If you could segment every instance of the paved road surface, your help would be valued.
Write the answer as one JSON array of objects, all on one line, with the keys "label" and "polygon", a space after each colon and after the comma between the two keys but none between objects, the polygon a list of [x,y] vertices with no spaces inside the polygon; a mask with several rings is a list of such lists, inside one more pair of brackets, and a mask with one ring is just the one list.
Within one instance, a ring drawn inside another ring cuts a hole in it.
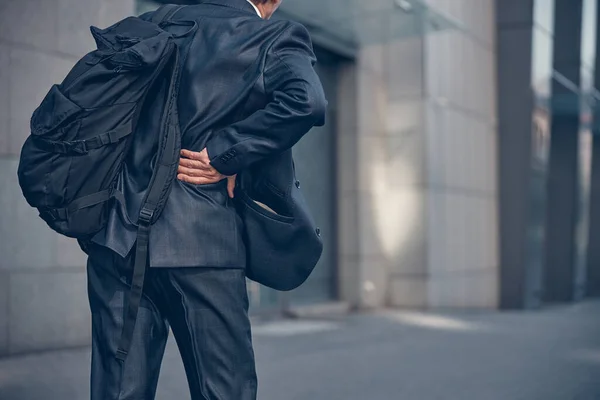
[{"label": "paved road surface", "polygon": [[[530,312],[461,312],[430,314],[390,311],[317,321],[277,321],[254,323],[254,330],[260,386],[259,400],[592,400],[600,400],[600,300]],[[87,400],[89,361],[87,348],[0,360],[0,400]],[[157,400],[188,400],[187,386],[175,344],[171,341],[166,355],[158,391]]]}]

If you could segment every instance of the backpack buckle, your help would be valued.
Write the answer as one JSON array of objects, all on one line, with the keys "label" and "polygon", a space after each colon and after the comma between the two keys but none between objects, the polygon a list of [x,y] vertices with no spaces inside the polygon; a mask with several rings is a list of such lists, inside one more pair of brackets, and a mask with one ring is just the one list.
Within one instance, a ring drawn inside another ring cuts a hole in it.
[{"label": "backpack buckle", "polygon": [[86,142],[83,139],[78,141],[56,141],[50,142],[53,147],[55,152],[63,154],[75,153],[83,155],[88,153]]},{"label": "backpack buckle", "polygon": [[84,155],[88,153],[87,145],[85,140],[78,140],[80,141],[69,142],[70,148],[72,151],[78,154]]},{"label": "backpack buckle", "polygon": [[145,224],[145,225],[149,225],[152,219],[155,210],[151,210],[146,208],[142,208],[139,215],[139,221]]}]

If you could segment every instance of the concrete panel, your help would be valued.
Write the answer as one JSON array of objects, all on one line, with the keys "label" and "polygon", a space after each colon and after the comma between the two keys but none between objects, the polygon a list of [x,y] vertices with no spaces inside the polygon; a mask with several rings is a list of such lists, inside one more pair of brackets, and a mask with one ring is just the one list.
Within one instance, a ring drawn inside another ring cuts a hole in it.
[{"label": "concrete panel", "polygon": [[336,128],[337,132],[336,137],[337,153],[336,151],[337,163],[337,173],[338,189],[340,192],[358,189],[358,180],[357,176],[358,168],[357,164],[358,154],[357,107],[357,85],[356,66],[352,63],[346,63],[341,65],[338,71],[337,115]]},{"label": "concrete panel", "polygon": [[[426,3],[436,11],[442,13],[458,23],[461,27],[483,44],[491,46],[493,42],[493,37],[495,4],[496,0],[425,0]],[[501,0],[502,4],[505,1]]]},{"label": "concrete panel", "polygon": [[444,185],[445,179],[446,160],[444,152],[446,137],[443,133],[445,129],[445,105],[441,104],[430,97],[425,105],[424,116],[424,123],[426,139],[425,138],[426,148],[426,162],[427,182],[431,185],[438,187]]},{"label": "concrete panel", "polygon": [[56,50],[56,38],[58,9],[56,0],[20,0],[18,1],[4,1],[0,2],[0,37],[10,42],[29,45],[41,49],[45,49],[51,51]]},{"label": "concrete panel", "polygon": [[358,257],[360,249],[359,245],[361,238],[362,231],[360,230],[359,217],[359,192],[342,192],[339,197],[338,206],[338,251],[341,256],[349,256]]},{"label": "concrete panel", "polygon": [[385,61],[388,50],[387,43],[380,44],[374,44],[362,47],[358,50],[357,59],[357,67],[360,73],[369,73],[381,76],[385,73],[386,69]]},{"label": "concrete panel", "polygon": [[427,36],[426,41],[426,79],[427,91],[432,97],[444,99],[446,101],[457,102],[458,90],[461,86],[462,76],[464,75],[463,66],[458,62],[462,53],[461,45],[463,33],[452,31],[450,32],[441,32],[434,35]]},{"label": "concrete panel", "polygon": [[9,133],[9,151],[13,154],[19,154],[23,143],[30,132],[29,127],[31,115],[38,106],[53,84],[61,82],[74,64],[74,59],[66,60],[59,57],[28,50],[14,48],[10,53],[10,102],[9,106],[11,111]]},{"label": "concrete panel", "polygon": [[0,208],[0,216],[1,220],[0,227],[1,231],[0,252],[3,256],[0,262],[0,268],[44,268],[55,264],[55,233],[49,229],[43,220],[39,218],[37,210],[30,207],[22,196],[21,190],[18,185],[16,172],[18,163],[18,159],[4,160],[0,159],[0,182],[2,182],[0,193],[1,205],[7,204],[9,206]]},{"label": "concrete panel", "polygon": [[80,248],[76,240],[59,234],[54,234],[56,249],[56,261],[55,265],[58,267],[70,267],[80,269],[85,268],[87,261],[87,256]]},{"label": "concrete panel", "polygon": [[466,210],[465,233],[466,248],[464,264],[466,269],[477,269],[487,267],[486,262],[486,254],[490,251],[487,249],[488,243],[487,239],[490,235],[489,230],[494,228],[488,224],[489,219],[486,216],[486,206],[489,200],[479,197],[467,197],[465,201]]},{"label": "concrete panel", "polygon": [[59,51],[75,56],[80,57],[92,50],[96,48],[94,41],[89,30],[91,24],[105,29],[101,16],[104,5],[104,1],[90,0],[56,0],[59,13],[59,22],[57,32],[57,47]]},{"label": "concrete panel", "polygon": [[445,51],[450,36],[446,35],[436,34],[425,37],[423,46],[426,59],[423,66],[424,74],[424,83],[426,87],[426,93],[430,96],[435,98],[440,97],[446,92],[446,88],[449,83],[439,72],[440,67],[440,63],[444,62],[445,58],[444,50]]},{"label": "concrete panel", "polygon": [[360,260],[359,256],[345,255],[338,258],[338,276],[339,300],[347,302],[353,307],[360,304],[361,279],[360,268]]},{"label": "concrete panel", "polygon": [[416,239],[421,238],[424,242],[426,233],[424,224],[426,201],[425,192],[419,187],[407,187],[399,189],[385,189],[384,180],[380,184],[382,188],[369,193],[363,191],[359,196],[359,220],[361,236],[360,241],[360,253],[366,256],[385,256],[390,264],[397,265],[404,255],[414,244]]},{"label": "concrete panel", "polygon": [[425,277],[420,277],[392,277],[389,283],[389,305],[393,307],[411,308],[418,309],[424,309],[428,307],[428,300],[427,296],[429,283]]},{"label": "concrete panel", "polygon": [[427,273],[430,274],[444,269],[447,261],[447,253],[448,253],[446,236],[447,232],[447,214],[445,208],[446,191],[437,190],[429,190],[427,194],[427,215],[426,220],[428,237],[427,235]]},{"label": "concrete panel", "polygon": [[483,158],[482,162],[477,165],[483,165],[482,176],[483,181],[482,188],[484,192],[489,194],[492,196],[496,196],[498,192],[498,143],[497,130],[493,128],[488,132],[482,132],[481,135],[483,142],[482,152],[480,153]]},{"label": "concrete panel", "polygon": [[9,117],[10,113],[9,104],[9,46],[0,43],[0,155],[4,154],[8,152],[8,139],[9,135],[8,131],[9,127]]},{"label": "concrete panel", "polygon": [[497,308],[498,279],[496,271],[487,269],[488,270],[473,270],[437,278],[429,280],[428,292],[429,306],[434,309],[436,308],[483,309],[492,309]]},{"label": "concrete panel", "polygon": [[9,307],[9,285],[8,274],[4,272],[0,272],[0,356],[6,355],[8,351],[8,333]]},{"label": "concrete panel", "polygon": [[338,126],[336,138],[337,153],[336,151],[337,165],[337,186],[339,192],[354,191],[358,190],[360,186],[359,171],[359,160],[358,137],[356,133],[356,127],[351,127],[346,125],[347,130]]},{"label": "concrete panel", "polygon": [[386,306],[389,287],[389,272],[387,258],[380,256],[363,256],[358,260],[359,264],[358,268],[360,273],[359,290],[359,294],[360,298],[358,306],[361,308],[378,308]]},{"label": "concrete panel", "polygon": [[496,200],[475,196],[466,196],[456,193],[432,190],[428,193],[427,198],[428,209],[427,218],[428,233],[427,238],[427,250],[428,274],[434,278],[467,270],[492,268],[499,265],[498,256],[498,240],[497,205]]},{"label": "concrete panel", "polygon": [[89,343],[91,335],[90,326],[90,315],[86,291],[87,285],[85,272],[64,273],[53,272],[49,273],[12,273],[10,280],[11,289],[10,304],[10,337],[9,350],[12,355],[26,351],[43,350],[68,346],[85,345]]},{"label": "concrete panel", "polygon": [[465,307],[469,308],[498,309],[498,304],[499,280],[498,277],[497,268],[492,268],[487,272],[466,276],[466,303]]},{"label": "concrete panel", "polygon": [[464,308],[466,304],[466,292],[465,287],[466,283],[464,279],[458,278],[453,278],[450,276],[446,276],[442,278],[434,278],[429,280],[426,295],[429,308],[435,309],[438,308]]},{"label": "concrete panel", "polygon": [[106,27],[111,25],[128,16],[134,15],[135,7],[136,0],[103,0],[101,3],[102,7],[100,20],[98,23]]},{"label": "concrete panel", "polygon": [[368,135],[382,135],[387,132],[388,108],[387,83],[381,74],[376,74],[372,72],[358,69],[357,72],[357,110],[357,131],[359,136]]},{"label": "concrete panel", "polygon": [[21,190],[15,186],[17,181],[16,172],[17,161],[13,158],[8,158],[2,157],[0,160],[0,189],[0,218],[0,254],[3,254],[0,258],[0,269],[11,268],[14,262],[13,249],[14,243],[13,236],[17,225],[14,211],[16,200],[15,190]]},{"label": "concrete panel", "polygon": [[482,197],[472,196],[466,196],[459,193],[433,191],[428,194],[428,208],[427,222],[429,227],[428,242],[428,272],[432,277],[441,276],[466,270],[487,268],[498,265],[497,254],[497,229],[496,204],[493,200]]},{"label": "concrete panel", "polygon": [[[45,268],[54,264],[56,259],[56,252],[55,239],[58,234],[51,230],[46,224],[38,215],[38,211],[27,204],[24,200],[17,199],[14,211],[16,216],[16,223],[11,240],[13,254],[7,258],[13,258],[11,263],[13,268]],[[15,191],[20,190],[16,186]]]},{"label": "concrete panel", "polygon": [[[444,160],[443,164],[436,165],[444,170],[438,174],[443,176],[442,185],[446,188],[458,188],[463,189],[467,188],[467,180],[470,174],[468,170],[470,154],[469,148],[470,144],[469,135],[466,131],[467,123],[467,119],[464,114],[455,110],[448,108],[438,108],[436,109],[440,114],[439,120],[442,128],[435,132],[430,132],[431,135],[437,135],[430,140],[439,140],[441,149],[439,154]],[[436,154],[430,154],[429,157],[436,157]]]},{"label": "concrete panel", "polygon": [[423,95],[424,91],[424,72],[423,65],[424,41],[423,37],[418,36],[413,38],[403,39],[388,43],[386,62],[386,79],[388,82],[388,99],[392,102],[404,99],[408,97],[419,97]]},{"label": "concrete panel", "polygon": [[385,182],[390,189],[402,188],[407,185],[411,186],[423,184],[426,180],[425,166],[426,162],[424,150],[425,144],[424,136],[419,128],[414,129],[393,135],[361,137],[359,141],[358,175],[359,179],[359,189],[365,191],[373,191]]},{"label": "concrete panel", "polygon": [[467,223],[468,211],[466,202],[468,197],[458,194],[449,194],[445,198],[446,225],[445,229],[446,245],[448,252],[446,255],[446,263],[444,267],[445,271],[455,271],[467,268],[467,253],[470,249],[471,244],[467,241]]},{"label": "concrete panel", "polygon": [[485,0],[474,2],[470,0],[464,0],[467,4],[467,11],[470,11],[469,15],[471,23],[471,30],[475,37],[489,48],[493,48],[495,41],[495,31],[496,27],[495,22],[495,8],[496,0]]},{"label": "concrete panel", "polygon": [[478,119],[466,117],[464,120],[465,124],[465,133],[464,138],[467,142],[463,145],[469,154],[465,154],[465,162],[466,166],[464,187],[480,195],[493,196],[496,191],[495,187],[497,179],[495,175],[497,169],[496,164],[496,142],[495,133],[491,127]]},{"label": "concrete panel", "polygon": [[448,101],[479,115],[481,118],[493,120],[495,115],[495,75],[494,70],[495,58],[493,50],[481,46],[477,41],[461,32],[457,31],[451,31],[427,36],[425,40],[426,58],[426,63],[425,67],[427,92],[434,98]]},{"label": "concrete panel", "polygon": [[427,230],[427,225],[416,225],[413,234],[409,235],[398,245],[399,249],[389,255],[389,270],[390,274],[398,274],[419,275],[426,274],[428,266],[427,257],[427,249],[430,244],[430,234]]},{"label": "concrete panel", "polygon": [[469,74],[465,83],[467,90],[465,105],[470,111],[474,112],[479,116],[491,122],[495,121],[497,112],[496,107],[496,75],[495,71],[496,59],[495,53],[490,50],[479,47],[472,41],[468,41],[469,45],[466,47],[472,52],[467,54],[467,59],[466,63],[470,65],[469,70]]}]

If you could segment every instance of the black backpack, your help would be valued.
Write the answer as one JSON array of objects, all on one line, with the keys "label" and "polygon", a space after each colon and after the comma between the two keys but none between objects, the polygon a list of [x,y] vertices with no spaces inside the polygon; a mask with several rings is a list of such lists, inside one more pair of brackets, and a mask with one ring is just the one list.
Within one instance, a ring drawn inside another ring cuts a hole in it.
[{"label": "black backpack", "polygon": [[[176,175],[180,148],[180,136],[176,103],[179,79],[179,52],[175,41],[177,37],[163,29],[169,24],[188,25],[181,22],[169,22],[169,18],[182,6],[166,5],[157,11],[151,21],[129,17],[104,30],[90,27],[98,48],[84,56],[73,68],[61,84],[53,86],[33,115],[31,121],[31,134],[23,145],[18,170],[19,183],[25,198],[30,205],[38,209],[41,218],[54,230],[64,235],[80,240],[80,244],[102,229],[106,224],[110,200],[114,198],[124,201],[115,186],[133,135],[148,134],[159,135],[157,161],[138,216],[138,234],[131,292],[118,358],[125,359],[131,338],[142,291],[150,227],[159,217]],[[155,132],[135,132],[147,94],[153,86],[167,79],[169,90],[160,126]],[[193,27],[185,35],[193,31],[197,26],[193,23]]]}]

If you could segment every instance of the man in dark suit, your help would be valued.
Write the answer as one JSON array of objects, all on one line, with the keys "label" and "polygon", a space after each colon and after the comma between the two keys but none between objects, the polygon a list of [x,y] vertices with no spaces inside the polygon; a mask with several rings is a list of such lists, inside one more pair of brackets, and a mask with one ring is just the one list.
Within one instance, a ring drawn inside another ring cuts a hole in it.
[{"label": "man in dark suit", "polygon": [[[89,247],[88,275],[93,337],[91,389],[93,400],[153,399],[170,325],[180,350],[193,399],[247,400],[256,398],[257,384],[249,321],[245,274],[246,256],[240,219],[232,202],[236,174],[253,164],[289,149],[314,126],[323,124],[326,105],[322,87],[313,67],[315,59],[309,34],[303,26],[295,22],[269,20],[282,0],[207,0],[199,4],[180,8],[170,17],[170,21],[194,21],[197,26],[196,33],[179,38],[181,78],[178,103],[182,148],[179,170],[163,212],[151,231],[145,286],[131,344],[124,362],[116,360],[135,255],[136,226],[130,222],[137,213],[156,160],[156,137],[137,133],[117,186],[126,199],[126,205],[116,201],[109,214],[107,227],[96,235]],[[166,88],[158,87],[143,114],[137,131],[152,132],[160,121],[159,110],[164,102]],[[140,17],[150,21],[154,13],[146,13]]]}]

